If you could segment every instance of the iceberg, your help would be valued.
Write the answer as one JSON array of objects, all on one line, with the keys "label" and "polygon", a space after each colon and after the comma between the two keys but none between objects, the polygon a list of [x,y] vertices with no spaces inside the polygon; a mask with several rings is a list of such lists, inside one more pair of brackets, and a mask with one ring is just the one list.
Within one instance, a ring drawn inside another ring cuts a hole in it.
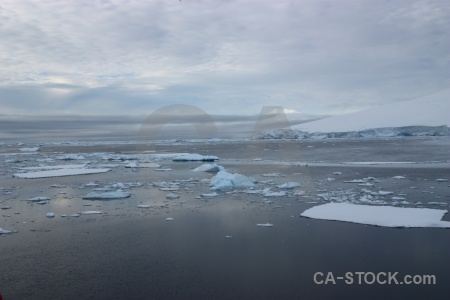
[{"label": "iceberg", "polygon": [[217,175],[212,178],[211,177],[210,186],[216,189],[242,188],[251,187],[255,187],[255,181],[254,179],[241,174],[236,173],[232,174],[224,170],[222,170],[217,173]]},{"label": "iceberg", "polygon": [[300,216],[317,219],[349,222],[363,224],[388,227],[433,227],[450,228],[450,222],[441,220],[447,210],[443,210],[423,208],[407,208],[387,206],[377,206],[361,205],[346,203],[329,203],[313,207],[304,211]]},{"label": "iceberg", "polygon": [[131,194],[127,192],[119,191],[115,191],[113,192],[98,193],[94,192],[88,193],[87,195],[83,197],[83,199],[92,200],[103,200],[116,199],[127,198],[131,196]]}]

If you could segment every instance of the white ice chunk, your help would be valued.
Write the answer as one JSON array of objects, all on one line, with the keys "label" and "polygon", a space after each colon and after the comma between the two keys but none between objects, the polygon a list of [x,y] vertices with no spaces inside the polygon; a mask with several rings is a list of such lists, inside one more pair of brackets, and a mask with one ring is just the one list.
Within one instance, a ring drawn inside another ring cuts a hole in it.
[{"label": "white ice chunk", "polygon": [[342,175],[342,172],[333,172],[333,175]]},{"label": "white ice chunk", "polygon": [[178,195],[180,194],[170,193],[166,195],[166,198],[169,199],[176,199],[180,197],[180,195]]},{"label": "white ice chunk", "polygon": [[405,179],[405,176],[394,176],[391,178],[396,179]]},{"label": "white ice chunk", "polygon": [[293,188],[301,186],[300,183],[296,182],[289,182],[279,185],[277,185],[278,188],[283,189],[293,189]]},{"label": "white ice chunk", "polygon": [[20,170],[47,170],[66,169],[78,169],[83,168],[87,165],[85,164],[70,164],[65,165],[61,165],[45,166],[27,167],[20,168]]},{"label": "white ice chunk", "polygon": [[218,172],[216,176],[212,177],[210,183],[211,187],[213,187],[217,189],[236,188],[254,187],[255,183],[254,184],[254,179],[241,174],[236,173],[232,174],[224,170]]},{"label": "white ice chunk", "polygon": [[198,154],[184,154],[186,155],[181,155],[174,158],[173,157],[173,161],[214,161],[219,159],[218,157],[209,155],[205,156]]},{"label": "white ice chunk", "polygon": [[103,200],[114,199],[127,198],[131,196],[131,194],[127,192],[119,191],[114,191],[112,192],[98,193],[94,192],[88,193],[85,197],[84,195],[83,199],[94,200]]},{"label": "white ice chunk", "polygon": [[404,200],[407,198],[401,197],[391,197],[391,200]]},{"label": "white ice chunk", "polygon": [[273,227],[274,225],[270,223],[259,223],[261,224],[256,224],[256,226],[261,227]]},{"label": "white ice chunk", "polygon": [[7,230],[0,228],[0,234],[8,234],[12,232],[12,231]]},{"label": "white ice chunk", "polygon": [[154,163],[139,163],[135,161],[130,163],[124,166],[127,168],[157,168],[161,167],[161,165]]},{"label": "white ice chunk", "polygon": [[24,152],[35,152],[40,150],[40,147],[31,147],[29,148],[20,148],[19,151]]},{"label": "white ice chunk", "polygon": [[372,225],[390,227],[439,227],[450,228],[450,222],[441,220],[447,210],[442,210],[422,208],[408,208],[385,206],[377,206],[359,205],[347,203],[329,203],[313,207],[303,212],[300,216],[311,218],[326,220],[333,220]]},{"label": "white ice chunk", "polygon": [[60,177],[65,176],[82,175],[89,174],[104,173],[109,171],[112,169],[58,169],[56,170],[52,170],[35,172],[23,173],[19,173],[13,174],[14,177],[21,178],[32,179],[39,178]]},{"label": "white ice chunk", "polygon": [[51,218],[55,217],[55,213],[51,212],[47,213],[46,212],[46,216],[47,218]]},{"label": "white ice chunk", "polygon": [[139,205],[136,207],[141,208],[149,208],[152,206],[148,205]]},{"label": "white ice chunk", "polygon": [[34,198],[26,199],[26,201],[38,202],[41,201],[46,201],[51,199],[47,197],[32,197]]},{"label": "white ice chunk", "polygon": [[80,217],[80,214],[76,213],[77,214],[72,214],[66,215],[68,214],[62,214],[61,217],[66,217],[64,218],[69,217]]},{"label": "white ice chunk", "polygon": [[224,170],[224,167],[220,166],[215,163],[212,164],[204,164],[192,170],[192,171],[199,172],[218,172]]},{"label": "white ice chunk", "polygon": [[282,191],[278,192],[271,191],[271,189],[270,188],[266,188],[264,189],[263,190],[262,195],[266,196],[267,197],[281,197],[286,195],[286,192]]},{"label": "white ice chunk", "polygon": [[94,210],[90,211],[83,211],[79,213],[82,215],[89,215],[98,214],[102,214],[102,213],[101,211],[97,211]]},{"label": "white ice chunk", "polygon": [[436,179],[437,182],[448,182],[448,179]]},{"label": "white ice chunk", "polygon": [[206,198],[211,197],[215,197],[219,195],[220,194],[213,192],[215,193],[209,193],[201,194],[201,197],[205,197]]},{"label": "white ice chunk", "polygon": [[165,217],[165,221],[172,221],[175,219],[171,217],[167,217],[166,219]]},{"label": "white ice chunk", "polygon": [[379,195],[384,195],[382,196],[386,195],[389,195],[394,193],[391,191],[379,191],[379,193],[378,191]]}]

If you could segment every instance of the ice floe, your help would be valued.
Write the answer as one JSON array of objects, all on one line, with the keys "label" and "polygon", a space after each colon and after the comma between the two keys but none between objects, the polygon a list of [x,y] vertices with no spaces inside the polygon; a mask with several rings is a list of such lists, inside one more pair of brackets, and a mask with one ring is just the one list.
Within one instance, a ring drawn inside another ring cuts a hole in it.
[{"label": "ice floe", "polygon": [[177,156],[173,158],[173,161],[214,161],[219,159],[219,158],[215,156],[209,155],[204,156],[199,154],[185,154],[183,155]]},{"label": "ice floe", "polygon": [[165,221],[172,221],[175,219],[171,217],[167,217],[166,219],[165,217]]},{"label": "ice floe", "polygon": [[43,201],[47,201],[51,199],[47,197],[43,197],[41,196],[39,197],[35,197],[27,199],[25,200],[27,201],[36,202]]},{"label": "ice floe", "polygon": [[256,224],[256,226],[261,227],[273,227],[274,225],[270,223],[259,223],[261,224]]},{"label": "ice floe", "polygon": [[278,188],[283,189],[291,189],[302,186],[299,184],[301,183],[295,182],[289,182],[279,185],[277,185]]},{"label": "ice floe", "polygon": [[220,166],[215,163],[212,164],[204,164],[192,170],[192,171],[199,172],[218,172],[224,170],[224,167]]},{"label": "ice floe", "polygon": [[450,222],[441,220],[447,210],[442,210],[423,208],[407,208],[387,206],[377,206],[361,205],[346,203],[329,203],[317,206],[305,210],[300,216],[317,219],[341,221],[364,224],[389,227],[437,227],[450,228]]},{"label": "ice floe", "polygon": [[92,211],[83,211],[79,213],[82,215],[91,215],[98,214],[102,214],[102,212],[100,211],[90,210]]},{"label": "ice floe", "polygon": [[13,232],[2,228],[0,228],[0,234],[9,234]]},{"label": "ice floe", "polygon": [[160,164],[152,163],[140,163],[136,161],[130,163],[124,166],[127,168],[160,168],[161,166]]},{"label": "ice floe", "polygon": [[84,175],[89,174],[104,173],[112,170],[110,169],[55,169],[57,170],[40,171],[36,172],[20,173],[13,174],[14,177],[21,178],[30,179],[41,178],[60,177],[65,176]]},{"label": "ice floe", "polygon": [[40,150],[40,147],[31,147],[29,148],[20,148],[19,151],[24,152],[35,152]]},{"label": "ice floe", "polygon": [[62,214],[61,217],[65,218],[80,217],[80,214],[76,213],[75,214],[71,214],[67,215],[68,214]]},{"label": "ice floe", "polygon": [[85,167],[87,165],[85,164],[75,164],[69,165],[61,165],[45,166],[27,167],[21,167],[20,170],[47,170],[66,169],[80,169]]},{"label": "ice floe", "polygon": [[51,212],[47,213],[46,212],[46,216],[47,218],[51,218],[55,217],[55,213]]},{"label": "ice floe", "polygon": [[101,200],[116,199],[127,198],[131,196],[131,194],[127,192],[119,191],[115,191],[113,192],[98,193],[94,192],[88,193],[86,196],[82,197],[83,199],[92,200]]},{"label": "ice floe", "polygon": [[180,197],[180,195],[178,194],[172,193],[170,193],[166,195],[166,199],[176,199]]}]

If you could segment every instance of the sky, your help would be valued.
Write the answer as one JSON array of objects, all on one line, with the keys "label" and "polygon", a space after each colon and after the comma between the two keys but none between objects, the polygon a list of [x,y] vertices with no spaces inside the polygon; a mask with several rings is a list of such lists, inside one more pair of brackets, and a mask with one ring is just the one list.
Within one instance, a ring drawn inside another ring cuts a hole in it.
[{"label": "sky", "polygon": [[447,1],[378,0],[374,1],[332,0],[264,1],[166,0],[162,1],[124,0],[1,0],[0,8],[0,114],[33,116],[46,115],[147,115],[168,105],[187,104],[213,115],[257,115],[264,106],[282,106],[287,113],[294,112],[315,115],[331,115],[352,112],[378,105],[409,100],[438,92],[450,86],[450,6]]}]

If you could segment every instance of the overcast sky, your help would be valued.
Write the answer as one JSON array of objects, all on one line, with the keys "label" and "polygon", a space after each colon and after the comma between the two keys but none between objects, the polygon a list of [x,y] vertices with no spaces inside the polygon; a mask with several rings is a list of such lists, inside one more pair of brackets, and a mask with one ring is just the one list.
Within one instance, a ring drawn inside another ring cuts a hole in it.
[{"label": "overcast sky", "polygon": [[436,1],[331,0],[265,1],[166,0],[162,1],[29,0],[0,0],[0,114],[57,115],[65,114],[112,115],[133,114],[146,115],[168,104],[191,104],[210,114],[258,114],[262,106],[281,105],[287,110],[311,114],[340,114],[382,104],[413,99],[448,88],[450,75],[450,7],[448,0]]}]

